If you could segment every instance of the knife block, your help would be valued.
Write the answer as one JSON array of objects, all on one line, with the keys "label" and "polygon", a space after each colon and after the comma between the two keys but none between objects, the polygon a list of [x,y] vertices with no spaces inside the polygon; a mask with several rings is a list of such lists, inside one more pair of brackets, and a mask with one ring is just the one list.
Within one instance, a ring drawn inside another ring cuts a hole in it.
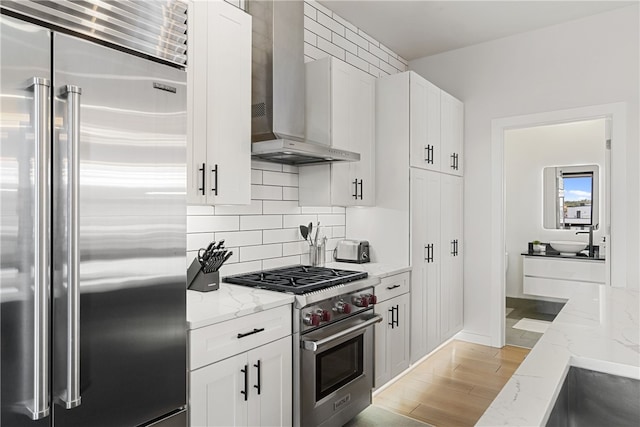
[{"label": "knife block", "polygon": [[219,289],[220,279],[219,271],[209,272],[211,273],[205,273],[202,269],[200,264],[195,257],[187,271],[187,289],[202,292],[207,292]]}]

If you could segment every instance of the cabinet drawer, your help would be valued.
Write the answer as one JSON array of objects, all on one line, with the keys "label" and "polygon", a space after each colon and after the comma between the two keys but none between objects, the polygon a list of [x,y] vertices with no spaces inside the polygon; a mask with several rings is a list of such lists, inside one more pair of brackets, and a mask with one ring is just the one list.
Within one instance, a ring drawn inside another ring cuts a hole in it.
[{"label": "cabinet drawer", "polygon": [[539,296],[558,298],[565,299],[569,299],[574,291],[585,285],[585,283],[576,281],[555,279],[532,277],[525,276],[523,280],[523,291],[525,294]]},{"label": "cabinet drawer", "polygon": [[605,283],[605,266],[604,262],[581,260],[573,260],[553,259],[549,258],[543,259],[525,257],[523,265],[523,275],[529,276],[567,280],[601,283]]},{"label": "cabinet drawer", "polygon": [[189,331],[190,353],[190,370],[192,370],[246,351],[291,334],[292,315],[290,305],[287,305],[252,314],[228,321]]},{"label": "cabinet drawer", "polygon": [[377,296],[378,302],[381,302],[402,294],[409,292],[410,280],[409,272],[403,273],[383,278],[380,284],[375,287],[375,295]]}]

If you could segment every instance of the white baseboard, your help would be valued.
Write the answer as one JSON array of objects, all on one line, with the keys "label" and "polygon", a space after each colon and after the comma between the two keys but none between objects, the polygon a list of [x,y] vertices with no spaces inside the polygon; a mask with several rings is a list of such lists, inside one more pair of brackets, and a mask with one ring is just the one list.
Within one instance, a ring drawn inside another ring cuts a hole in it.
[{"label": "white baseboard", "polygon": [[454,339],[487,346],[493,346],[491,341],[491,336],[480,334],[475,333],[463,330],[454,336]]}]

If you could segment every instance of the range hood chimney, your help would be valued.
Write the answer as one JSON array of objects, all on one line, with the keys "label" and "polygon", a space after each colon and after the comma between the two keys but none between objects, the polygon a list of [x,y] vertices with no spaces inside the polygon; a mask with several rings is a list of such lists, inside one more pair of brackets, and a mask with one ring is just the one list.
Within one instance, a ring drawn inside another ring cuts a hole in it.
[{"label": "range hood chimney", "polygon": [[339,161],[359,161],[360,154],[337,149],[315,142],[305,140],[305,77],[304,54],[304,6],[302,0],[288,1],[258,0],[249,0],[246,7],[253,20],[252,52],[252,157],[268,161],[301,166],[302,165],[334,162]]}]

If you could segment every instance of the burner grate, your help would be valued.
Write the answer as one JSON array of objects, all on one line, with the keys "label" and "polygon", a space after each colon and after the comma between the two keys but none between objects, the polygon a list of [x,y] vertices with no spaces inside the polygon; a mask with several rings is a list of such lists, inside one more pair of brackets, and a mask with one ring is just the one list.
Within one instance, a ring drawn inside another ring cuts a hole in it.
[{"label": "burner grate", "polygon": [[362,272],[321,267],[303,266],[294,266],[224,277],[224,282],[270,290],[286,292],[297,294],[303,294],[365,278],[369,276],[366,272]]}]

